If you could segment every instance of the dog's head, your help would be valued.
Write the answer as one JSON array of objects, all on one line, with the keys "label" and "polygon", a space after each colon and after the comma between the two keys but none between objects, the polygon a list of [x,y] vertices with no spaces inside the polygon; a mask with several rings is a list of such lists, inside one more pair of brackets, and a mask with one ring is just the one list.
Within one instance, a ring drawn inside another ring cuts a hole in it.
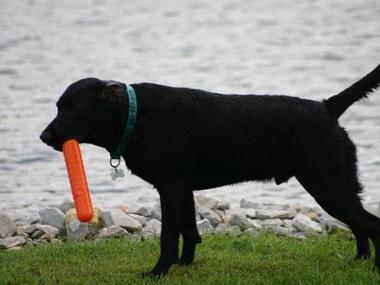
[{"label": "dog's head", "polygon": [[41,134],[40,138],[43,142],[61,152],[63,143],[69,139],[75,139],[80,143],[89,143],[108,148],[122,123],[121,121],[125,114],[120,114],[124,103],[126,99],[124,94],[125,90],[124,84],[116,81],[104,81],[94,78],[87,78],[78,81],[70,85],[64,92],[57,103],[58,112],[57,115]]}]

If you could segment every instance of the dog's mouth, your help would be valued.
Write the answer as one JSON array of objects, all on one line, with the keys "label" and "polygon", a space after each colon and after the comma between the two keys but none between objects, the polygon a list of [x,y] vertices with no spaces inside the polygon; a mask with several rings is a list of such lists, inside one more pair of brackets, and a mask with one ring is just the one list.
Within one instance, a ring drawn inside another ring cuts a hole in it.
[{"label": "dog's mouth", "polygon": [[63,140],[58,140],[52,136],[49,132],[45,131],[41,133],[40,138],[42,142],[51,147],[55,150],[58,151],[62,151],[62,148]]}]

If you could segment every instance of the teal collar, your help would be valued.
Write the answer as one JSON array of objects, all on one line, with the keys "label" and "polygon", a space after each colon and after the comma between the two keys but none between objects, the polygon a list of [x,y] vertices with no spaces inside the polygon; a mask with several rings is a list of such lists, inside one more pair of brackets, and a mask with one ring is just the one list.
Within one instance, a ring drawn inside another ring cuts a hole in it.
[{"label": "teal collar", "polygon": [[[126,85],[127,92],[129,104],[128,102],[129,108],[127,121],[126,123],[120,144],[118,146],[113,154],[111,154],[111,159],[110,163],[112,167],[116,168],[120,163],[120,157],[124,154],[126,150],[132,135],[136,121],[137,115],[137,100],[136,93],[134,89],[131,85]],[[111,160],[118,160],[117,165],[113,164]]]}]

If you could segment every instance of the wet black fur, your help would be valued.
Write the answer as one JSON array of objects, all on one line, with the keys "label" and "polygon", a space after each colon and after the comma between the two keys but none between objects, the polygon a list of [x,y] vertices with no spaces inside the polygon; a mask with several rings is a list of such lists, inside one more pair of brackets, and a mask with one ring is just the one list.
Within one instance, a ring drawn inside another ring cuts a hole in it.
[{"label": "wet black fur", "polygon": [[[380,269],[380,219],[363,210],[358,194],[362,188],[357,177],[355,146],[338,122],[339,116],[354,102],[364,97],[380,84],[380,65],[375,70],[347,89],[323,102],[285,96],[239,95],[223,95],[194,89],[170,87],[147,83],[133,84],[138,99],[138,115],[135,130],[124,158],[127,166],[135,174],[154,185],[160,194],[162,214],[161,254],[156,266],[147,274],[157,276],[166,273],[174,262],[187,265],[193,261],[196,244],[201,241],[196,225],[194,207],[193,191],[246,181],[267,181],[273,179],[279,185],[294,176],[327,212],[350,226],[356,238],[359,258],[369,258],[368,237],[374,242],[376,253],[375,265]],[[124,93],[123,83],[89,78],[76,82],[69,86],[59,100],[57,116],[40,136],[43,141],[59,151],[65,139],[74,138],[81,142],[94,144],[113,152],[119,143],[128,114],[128,100]],[[180,233],[184,240],[182,254],[178,259],[178,241]]]}]

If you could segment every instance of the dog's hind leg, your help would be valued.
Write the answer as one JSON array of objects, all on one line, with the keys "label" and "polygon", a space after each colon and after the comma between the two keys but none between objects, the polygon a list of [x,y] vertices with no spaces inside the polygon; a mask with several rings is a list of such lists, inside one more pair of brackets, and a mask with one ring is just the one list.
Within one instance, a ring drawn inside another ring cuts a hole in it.
[{"label": "dog's hind leg", "polygon": [[[337,180],[337,176],[332,173],[324,175],[322,170],[319,175],[313,178],[298,175],[297,178],[303,186],[316,200],[324,210],[332,216],[343,222],[349,226],[355,236],[357,248],[357,258],[362,259],[366,259],[370,257],[370,251],[368,238],[373,236],[377,230],[374,227],[370,225],[370,219],[366,216],[368,214],[362,206],[359,198],[357,194],[349,189],[345,192],[344,181],[340,184]],[[378,246],[376,246],[376,256],[378,253]],[[375,263],[378,267],[379,263]]]},{"label": "dog's hind leg", "polygon": [[184,195],[182,202],[181,216],[180,225],[180,231],[183,238],[183,243],[182,254],[180,258],[176,264],[183,265],[187,265],[191,264],[194,258],[195,253],[196,245],[201,242],[201,238],[198,232],[196,224],[195,212],[193,192],[189,189]]},{"label": "dog's hind leg", "polygon": [[327,153],[325,152],[332,149],[326,148],[322,151],[310,152],[300,158],[299,165],[296,177],[303,186],[316,200],[327,213],[347,224],[351,229],[355,237],[357,246],[357,258],[365,259],[370,257],[369,238],[375,243],[376,253],[376,266],[380,267],[379,257],[380,255],[380,245],[377,237],[380,237],[380,220],[366,212],[361,203],[358,195],[362,189],[357,177],[356,162],[356,152],[353,144],[346,135],[344,140],[337,141],[343,144],[335,147],[332,152]]}]

